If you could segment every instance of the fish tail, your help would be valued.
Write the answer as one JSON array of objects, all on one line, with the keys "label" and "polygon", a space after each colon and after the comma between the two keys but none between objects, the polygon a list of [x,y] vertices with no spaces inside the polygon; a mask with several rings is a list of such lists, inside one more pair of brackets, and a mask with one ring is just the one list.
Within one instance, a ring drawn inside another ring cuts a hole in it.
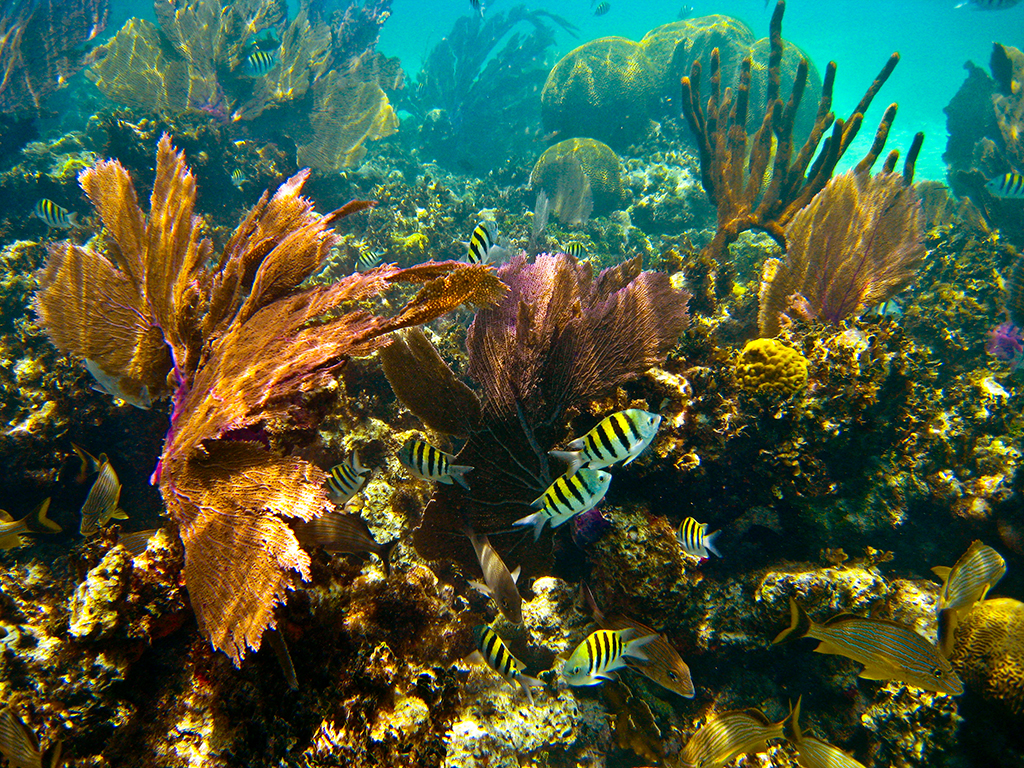
[{"label": "fish tail", "polygon": [[580,589],[580,593],[595,622],[600,623],[603,621],[604,617],[598,606],[590,588],[585,582],[581,582]]},{"label": "fish tail", "polygon": [[714,545],[714,539],[722,532],[719,530],[712,533],[706,536],[704,542],[706,549],[721,559],[722,556]]},{"label": "fish tail", "polygon": [[535,541],[538,540],[546,522],[546,518],[541,512],[537,512],[522,518],[514,522],[513,525],[518,526],[533,526],[534,530],[534,535]]},{"label": "fish tail", "polygon": [[584,462],[582,455],[582,451],[560,451],[554,450],[549,452],[549,456],[567,462],[568,468],[565,474],[566,477],[572,477],[582,466]]},{"label": "fish tail", "polygon": [[629,657],[636,660],[644,662],[648,661],[647,655],[642,651],[642,647],[655,640],[658,636],[657,634],[650,634],[639,637],[635,637],[626,643],[623,650],[623,657]]},{"label": "fish tail", "polygon": [[391,573],[391,557],[400,539],[393,539],[395,540],[382,545],[379,552],[379,556],[382,562],[386,577],[390,579]]},{"label": "fish tail", "polygon": [[367,471],[367,468],[361,465],[358,453],[358,449],[354,449],[352,453],[352,467],[355,472],[360,475]]},{"label": "fish tail", "polygon": [[531,707],[535,706],[535,701],[532,693],[530,689],[532,687],[543,687],[544,684],[539,680],[535,678],[521,674],[517,674],[516,680],[525,694]]},{"label": "fish tail", "polygon": [[793,636],[794,639],[804,638],[811,628],[811,622],[804,609],[790,596],[791,625],[778,634],[771,644],[777,644]]},{"label": "fish tail", "polygon": [[62,532],[62,527],[48,518],[47,515],[51,499],[48,497],[38,505],[34,512],[34,517],[41,528],[56,533]]},{"label": "fish tail", "polygon": [[949,658],[953,650],[955,631],[958,621],[957,610],[947,608],[939,611],[938,620],[938,647],[939,651],[943,657]]},{"label": "fish tail", "polygon": [[464,476],[464,475],[475,468],[471,466],[461,465],[449,465],[449,476],[453,479],[466,490],[470,489],[469,485]]},{"label": "fish tail", "polygon": [[794,707],[791,702],[789,716],[783,721],[784,731],[784,735],[787,740],[799,747],[802,738],[802,734],[799,725],[799,720],[802,697],[800,695]]}]

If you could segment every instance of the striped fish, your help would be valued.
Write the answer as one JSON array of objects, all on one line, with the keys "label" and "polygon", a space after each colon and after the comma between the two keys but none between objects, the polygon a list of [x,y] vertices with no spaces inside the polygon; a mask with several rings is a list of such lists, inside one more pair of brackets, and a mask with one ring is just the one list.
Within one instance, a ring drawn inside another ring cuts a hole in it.
[{"label": "striped fish", "polygon": [[656,639],[653,635],[637,637],[637,630],[631,627],[617,630],[599,629],[591,633],[570,655],[563,664],[562,675],[570,686],[592,686],[614,678],[611,673],[626,666],[626,656],[643,661],[647,658],[641,648]]},{"label": "striped fish", "polygon": [[79,226],[77,219],[77,213],[69,213],[68,209],[62,207],[51,200],[43,198],[38,201],[33,210],[34,215],[45,223],[50,229],[71,229]]},{"label": "striped fish", "polygon": [[557,528],[575,516],[593,508],[604,498],[611,481],[611,475],[604,471],[585,468],[572,475],[563,475],[553,482],[531,505],[539,511],[515,521],[512,525],[521,526],[533,525],[535,540],[539,538],[544,527],[549,521],[552,528]]},{"label": "striped fish", "polygon": [[766,752],[768,740],[783,738],[783,722],[773,723],[759,710],[752,708],[744,710],[732,710],[712,715],[708,720],[690,739],[679,754],[680,764],[686,768],[719,768],[740,754]]},{"label": "striped fish", "polygon": [[505,618],[516,624],[523,623],[522,608],[522,599],[517,586],[517,581],[521,570],[518,566],[514,571],[510,572],[501,557],[491,545],[486,535],[477,536],[467,526],[466,533],[474,548],[483,574],[483,582],[471,581],[471,586],[492,598]]},{"label": "striped fish", "polygon": [[356,514],[326,513],[309,521],[291,520],[290,524],[300,545],[307,547],[321,546],[326,552],[356,554],[371,553],[380,558],[386,575],[390,576],[391,571],[390,558],[398,539],[386,544],[380,544],[375,540],[366,523]]},{"label": "striped fish", "polygon": [[354,451],[348,460],[332,467],[329,471],[326,483],[328,490],[328,495],[335,505],[342,507],[356,494],[364,487],[368,479],[365,475],[371,470],[360,465],[358,453]]},{"label": "striped fish", "polygon": [[275,53],[256,49],[251,52],[246,59],[243,68],[246,74],[253,77],[262,77],[272,70],[277,64],[277,57]]},{"label": "striped fish", "polygon": [[601,469],[624,461],[623,467],[630,463],[651,443],[660,425],[661,416],[639,409],[627,409],[607,416],[585,435],[568,444],[569,451],[550,451],[548,455],[569,462],[567,474],[571,476],[583,465],[593,469]]},{"label": "striped fish", "polygon": [[859,676],[864,679],[885,680],[897,680],[925,690],[954,695],[963,693],[963,685],[946,658],[941,655],[936,647],[908,626],[890,621],[864,618],[848,614],[841,614],[820,625],[811,621],[802,607],[790,597],[791,625],[776,637],[772,644],[791,638],[810,637],[821,641],[815,652],[844,656],[865,665]]},{"label": "striped fish", "polygon": [[79,458],[81,463],[79,472],[76,478],[76,482],[80,484],[84,483],[91,475],[98,473],[103,463],[107,461],[109,457],[104,453],[100,454],[99,458],[93,456],[79,446],[72,442],[71,445],[76,454]]},{"label": "striped fish", "polygon": [[609,12],[611,7],[609,2],[600,2],[594,10],[594,15],[598,17],[605,15]]},{"label": "striped fish", "polygon": [[524,692],[531,706],[535,703],[530,687],[542,687],[543,683],[535,678],[524,675],[525,665],[514,657],[494,630],[484,624],[474,627],[473,633],[477,648],[473,655],[481,660],[500,675],[514,688],[517,683]]},{"label": "striped fish", "polygon": [[954,7],[959,8],[970,5],[980,10],[1005,10],[1016,6],[1021,0],[965,0]]},{"label": "striped fish", "polygon": [[59,533],[62,529],[58,524],[50,520],[47,515],[51,499],[47,497],[28,515],[16,521],[6,510],[0,510],[0,550],[10,550],[31,544],[31,540],[25,535],[37,532]]},{"label": "striped fish", "polygon": [[248,180],[241,169],[237,168],[231,172],[231,184],[237,188],[241,188],[244,183],[248,181]]},{"label": "striped fish", "polygon": [[128,532],[120,532],[118,538],[118,544],[125,548],[134,557],[141,555],[147,550],[150,539],[158,533],[160,529],[144,529],[144,530]]},{"label": "striped fish", "polygon": [[113,518],[122,519],[127,519],[128,515],[118,507],[121,485],[118,478],[109,461],[104,461],[98,474],[81,509],[81,515],[80,534],[84,536],[92,535]]},{"label": "striped fish", "polygon": [[581,258],[587,254],[587,247],[584,243],[577,241],[569,242],[565,247],[564,252],[578,259]]},{"label": "striped fish", "polygon": [[473,231],[468,245],[467,260],[470,264],[486,264],[492,261],[500,261],[507,252],[506,249],[497,244],[498,232],[494,222],[486,220],[480,222]]},{"label": "striped fish", "polygon": [[455,481],[468,490],[469,486],[464,475],[474,468],[469,466],[451,464],[452,457],[426,442],[415,438],[409,438],[399,451],[399,460],[413,475],[422,479],[435,481],[450,485]]},{"label": "striped fish", "polygon": [[651,636],[655,638],[643,649],[648,662],[642,663],[630,657],[626,658],[627,666],[643,675],[660,686],[685,698],[693,698],[695,693],[689,668],[675,649],[665,637],[652,628],[638,621],[622,615],[604,616],[597,606],[592,594],[586,584],[581,584],[581,592],[597,624],[603,629],[615,630],[629,628],[635,629],[638,637]]},{"label": "striped fish", "polygon": [[864,766],[846,753],[826,742],[813,737],[804,735],[801,731],[798,722],[800,713],[801,699],[798,699],[797,703],[784,725],[784,736],[797,750],[797,763],[803,768],[864,768]]},{"label": "striped fish", "polygon": [[939,631],[939,647],[944,656],[949,656],[952,650],[955,629],[959,619],[969,612],[975,603],[983,599],[987,593],[1006,573],[1006,562],[996,551],[976,539],[952,568],[935,566],[931,571],[944,581],[939,593],[938,617]]},{"label": "striped fish", "polygon": [[709,552],[721,558],[721,555],[715,547],[712,541],[720,534],[720,530],[707,534],[708,524],[699,522],[691,517],[687,517],[681,523],[677,533],[677,538],[684,552],[691,556],[706,559],[710,558]]},{"label": "striped fish", "polygon": [[993,195],[1000,198],[1017,199],[1024,199],[1024,175],[1011,172],[992,179],[985,184],[985,188]]},{"label": "striped fish", "polygon": [[361,252],[360,256],[355,260],[355,269],[360,272],[368,270],[380,264],[383,260],[384,255],[382,251],[376,251],[368,249]]}]

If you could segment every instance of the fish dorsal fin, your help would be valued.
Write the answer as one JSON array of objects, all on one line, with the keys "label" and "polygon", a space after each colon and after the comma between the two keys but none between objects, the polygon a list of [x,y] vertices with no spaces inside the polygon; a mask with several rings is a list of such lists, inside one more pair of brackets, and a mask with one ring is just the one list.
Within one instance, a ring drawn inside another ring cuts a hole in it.
[{"label": "fish dorsal fin", "polygon": [[950,567],[940,566],[931,567],[931,571],[939,578],[944,581],[947,579],[951,569]]},{"label": "fish dorsal fin", "polygon": [[755,720],[760,724],[769,727],[773,724],[769,718],[759,709],[755,708],[750,708],[739,711]]},{"label": "fish dorsal fin", "polygon": [[521,565],[517,565],[515,569],[512,571],[510,573],[513,583],[517,583],[519,578],[521,574]]},{"label": "fish dorsal fin", "polygon": [[14,522],[13,517],[8,512],[4,510],[0,510],[0,522]]}]

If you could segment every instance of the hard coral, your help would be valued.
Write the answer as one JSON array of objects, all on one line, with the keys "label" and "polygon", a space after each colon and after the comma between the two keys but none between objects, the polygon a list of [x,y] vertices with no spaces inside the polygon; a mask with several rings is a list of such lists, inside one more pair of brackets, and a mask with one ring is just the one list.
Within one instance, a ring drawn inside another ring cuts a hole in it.
[{"label": "hard coral", "polygon": [[977,688],[985,698],[996,700],[1017,716],[1024,712],[1024,603],[1010,598],[997,598],[979,602],[969,614],[961,620],[957,627],[951,661],[956,671],[963,676],[968,685]]},{"label": "hard coral", "polygon": [[537,161],[531,174],[530,185],[535,189],[543,189],[553,201],[553,211],[560,219],[565,220],[559,210],[557,192],[567,168],[567,163],[576,162],[581,169],[588,183],[593,202],[593,214],[606,214],[622,205],[625,193],[624,180],[621,163],[612,149],[600,141],[587,138],[566,139],[548,148]]},{"label": "hard coral", "polygon": [[767,393],[785,396],[790,396],[803,389],[807,382],[808,370],[808,363],[805,357],[797,350],[775,339],[763,338],[747,342],[735,364],[735,377],[740,388],[758,394]]}]

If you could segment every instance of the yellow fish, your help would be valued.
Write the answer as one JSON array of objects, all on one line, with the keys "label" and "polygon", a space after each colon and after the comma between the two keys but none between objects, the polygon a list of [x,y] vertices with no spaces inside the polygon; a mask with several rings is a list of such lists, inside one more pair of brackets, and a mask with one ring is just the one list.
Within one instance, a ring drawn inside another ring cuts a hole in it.
[{"label": "yellow fish", "polygon": [[801,700],[799,698],[784,727],[784,736],[797,750],[797,763],[803,768],[865,768],[862,764],[841,750],[824,741],[803,734],[798,724]]},{"label": "yellow fish", "polygon": [[976,539],[952,567],[935,567],[931,570],[944,581],[939,594],[938,618],[939,628],[939,649],[947,658],[952,651],[955,627],[962,616],[969,612],[975,603],[983,599],[991,587],[1001,579],[1006,571],[1005,561],[996,551]]},{"label": "yellow fish", "polygon": [[81,510],[80,534],[84,536],[89,536],[96,532],[112,518],[127,519],[127,514],[118,507],[121,488],[119,480],[109,461],[104,461],[84,503]]},{"label": "yellow fish", "polygon": [[897,680],[925,690],[954,695],[963,693],[963,686],[947,659],[940,654],[937,647],[907,626],[896,622],[865,618],[849,614],[840,614],[822,624],[813,623],[802,608],[790,597],[791,625],[774,639],[773,644],[792,638],[810,637],[821,641],[815,652],[844,656],[865,665],[859,676],[864,679]]},{"label": "yellow fish", "polygon": [[[37,506],[33,512],[19,520],[15,521],[10,514],[0,509],[0,549],[9,550],[30,545],[31,541],[25,535],[36,531],[58,533],[62,530],[60,526],[47,518],[48,509],[51,499],[47,498]],[[34,522],[35,528],[29,526]]]},{"label": "yellow fish", "polygon": [[690,739],[680,753],[680,765],[686,768],[719,768],[740,754],[763,752],[767,750],[767,741],[783,737],[783,722],[773,723],[759,710],[754,708],[743,710],[732,710],[713,715]]}]

